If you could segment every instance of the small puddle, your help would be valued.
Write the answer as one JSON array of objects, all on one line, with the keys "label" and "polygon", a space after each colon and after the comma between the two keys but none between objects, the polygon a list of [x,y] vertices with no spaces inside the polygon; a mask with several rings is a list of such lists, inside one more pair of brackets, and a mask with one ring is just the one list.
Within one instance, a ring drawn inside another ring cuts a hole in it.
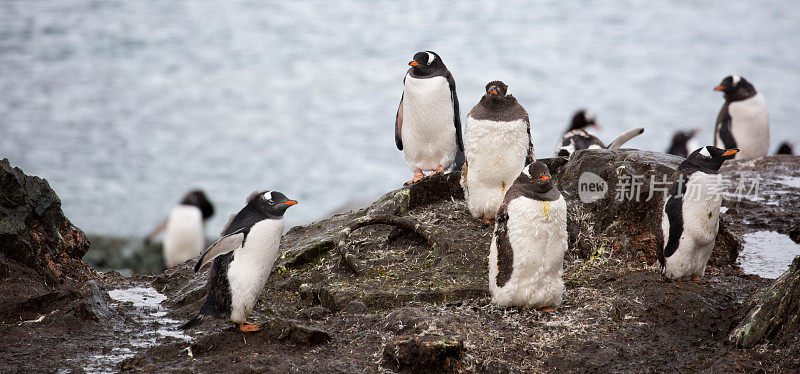
[{"label": "small puddle", "polygon": [[[107,293],[114,302],[111,306],[132,320],[132,324],[126,322],[124,332],[127,338],[126,342],[106,353],[90,356],[90,364],[83,368],[89,373],[104,373],[117,371],[117,365],[126,358],[133,357],[138,350],[144,349],[155,345],[159,339],[168,338],[191,342],[192,338],[178,329],[182,322],[164,317],[168,313],[159,305],[167,298],[152,287],[131,287],[133,288],[111,290]],[[120,307],[127,303],[131,303],[134,309]]]},{"label": "small puddle", "polygon": [[796,256],[800,255],[800,245],[791,240],[787,235],[772,231],[760,231],[746,234],[745,233],[742,252],[740,253],[737,261],[745,273],[750,274],[755,274],[765,278],[774,279],[783,274]]}]

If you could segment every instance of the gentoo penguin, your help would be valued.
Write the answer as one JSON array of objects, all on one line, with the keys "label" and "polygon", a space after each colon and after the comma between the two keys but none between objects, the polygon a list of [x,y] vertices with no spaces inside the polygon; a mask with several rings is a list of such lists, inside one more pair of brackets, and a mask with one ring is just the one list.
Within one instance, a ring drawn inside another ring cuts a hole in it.
[{"label": "gentoo penguin", "polygon": [[692,138],[696,135],[699,129],[693,130],[681,130],[676,132],[673,137],[670,145],[666,153],[680,156],[686,158],[689,154],[689,143]]},{"label": "gentoo penguin", "polygon": [[597,128],[600,126],[596,123],[596,118],[593,112],[587,109],[581,109],[574,114],[571,124],[560,140],[558,148],[556,152],[558,157],[568,157],[577,150],[590,149],[617,149],[631,139],[643,133],[644,128],[640,127],[631,129],[619,136],[607,146],[597,137],[587,132],[586,128],[590,126]]},{"label": "gentoo penguin", "polygon": [[245,322],[254,306],[270,273],[277,256],[281,237],[284,227],[283,215],[286,210],[297,202],[276,191],[253,192],[247,200],[247,205],[231,219],[221,234],[222,238],[206,249],[200,257],[195,267],[195,272],[213,261],[206,290],[207,294],[206,299],[197,316],[183,325],[181,329],[188,329],[211,317],[226,318],[239,325],[240,332],[258,331],[261,326]]},{"label": "gentoo penguin", "polygon": [[769,117],[764,96],[756,91],[753,85],[745,79],[737,75],[730,75],[723,80],[714,90],[724,92],[725,101],[718,115],[715,128],[714,146],[727,149],[737,148],[741,151],[735,156],[736,160],[747,160],[767,156],[769,145]]},{"label": "gentoo penguin", "polygon": [[548,308],[560,305],[565,288],[562,278],[562,268],[564,255],[567,249],[567,212],[565,199],[550,179],[549,171],[546,165],[537,161],[525,167],[508,191],[498,212],[489,255],[489,283],[493,302],[501,307],[518,306],[541,308]]},{"label": "gentoo penguin", "polygon": [[465,127],[465,152],[466,161],[462,171],[461,183],[464,189],[467,206],[473,217],[488,222],[494,218],[498,208],[503,201],[503,196],[527,163],[531,162],[534,158],[528,114],[508,89],[507,85],[500,81],[491,81],[486,86],[486,93],[469,113]]},{"label": "gentoo penguin", "polygon": [[463,152],[459,106],[454,78],[437,54],[431,51],[417,52],[409,64],[411,66],[404,78],[404,89],[396,116],[395,127],[395,140],[397,148],[404,151],[405,158],[415,177],[406,183],[416,182],[424,177],[423,171],[431,171],[435,173],[450,172],[455,166],[456,152]]},{"label": "gentoo penguin", "polygon": [[792,155],[793,153],[793,146],[792,142],[786,141],[782,143],[781,143],[779,147],[776,152],[776,154],[781,154]]},{"label": "gentoo penguin", "polygon": [[145,245],[149,244],[150,240],[164,230],[163,255],[166,266],[171,267],[182,263],[198,256],[205,246],[205,223],[214,213],[214,208],[202,190],[194,190],[187,193],[181,202],[170,210],[167,220],[156,227],[145,239]]},{"label": "gentoo penguin", "polygon": [[703,275],[717,236],[722,193],[718,172],[724,161],[736,157],[737,149],[722,150],[711,145],[694,150],[679,166],[676,172],[677,178],[672,186],[664,204],[661,228],[661,235],[657,235],[658,255],[662,275],[671,280],[686,278],[699,279]]}]

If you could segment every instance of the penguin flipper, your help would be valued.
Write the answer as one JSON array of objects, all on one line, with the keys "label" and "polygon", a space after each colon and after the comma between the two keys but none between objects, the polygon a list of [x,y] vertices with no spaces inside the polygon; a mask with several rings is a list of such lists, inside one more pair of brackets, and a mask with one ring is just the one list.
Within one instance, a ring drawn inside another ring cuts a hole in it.
[{"label": "penguin flipper", "polygon": [[606,147],[608,149],[619,149],[620,147],[631,139],[641,134],[645,131],[643,127],[637,127],[627,131],[619,136]]},{"label": "penguin flipper", "polygon": [[446,77],[451,94],[451,101],[453,106],[454,114],[454,124],[456,131],[456,139],[459,151],[463,152],[464,148],[460,117],[460,110],[459,103],[456,91],[456,86],[455,81],[451,73],[448,73]]},{"label": "penguin flipper", "polygon": [[186,330],[194,327],[198,325],[206,319],[206,316],[202,314],[199,314],[184,324],[179,327],[179,329],[184,330]]},{"label": "penguin flipper", "polygon": [[399,150],[403,150],[402,138],[401,136],[403,117],[403,102],[404,94],[403,94],[397,111],[395,125],[395,141],[396,145]]},{"label": "penguin flipper", "polygon": [[736,142],[733,136],[731,129],[732,123],[732,119],[730,115],[724,115],[719,126],[719,138],[721,139],[723,147],[727,149],[737,148]]},{"label": "penguin flipper", "polygon": [[212,261],[217,257],[230,252],[242,246],[246,237],[246,233],[243,228],[223,237],[209,247],[202,253],[193,271],[197,272],[204,266]]}]

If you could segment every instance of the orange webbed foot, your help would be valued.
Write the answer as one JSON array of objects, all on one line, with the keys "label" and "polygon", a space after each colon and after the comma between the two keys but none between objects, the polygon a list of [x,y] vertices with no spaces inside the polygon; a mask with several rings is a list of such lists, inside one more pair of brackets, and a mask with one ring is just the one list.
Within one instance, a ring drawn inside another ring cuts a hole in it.
[{"label": "orange webbed foot", "polygon": [[252,324],[245,322],[240,324],[239,325],[239,330],[246,333],[249,332],[256,332],[260,331],[261,327],[261,324]]}]

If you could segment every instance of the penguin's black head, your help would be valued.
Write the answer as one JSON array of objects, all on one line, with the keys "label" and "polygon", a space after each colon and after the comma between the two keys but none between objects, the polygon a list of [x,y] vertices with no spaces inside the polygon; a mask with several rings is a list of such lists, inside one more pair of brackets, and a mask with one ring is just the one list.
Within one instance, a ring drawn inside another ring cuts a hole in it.
[{"label": "penguin's black head", "polygon": [[724,92],[725,99],[728,101],[732,101],[743,100],[755,96],[757,93],[753,85],[743,77],[736,75],[731,75],[724,78],[719,85],[714,88],[715,91],[720,91]]},{"label": "penguin's black head", "polygon": [[282,217],[284,213],[289,207],[298,203],[297,201],[288,199],[285,195],[279,192],[266,190],[266,191],[253,193],[248,200],[248,204],[253,204],[259,210],[270,217]]},{"label": "penguin's black head", "polygon": [[701,171],[709,173],[718,171],[722,165],[724,161],[734,158],[736,153],[740,150],[735,148],[726,150],[711,146],[707,146],[698,149],[691,153],[684,162],[700,169]]},{"label": "penguin's black head", "polygon": [[553,183],[551,179],[551,175],[547,166],[540,161],[535,161],[524,168],[519,178],[526,178],[529,185],[532,190],[538,193],[545,193],[549,191],[553,188]]},{"label": "penguin's black head", "polygon": [[444,65],[439,55],[431,51],[423,51],[415,54],[409,64],[416,75],[423,76],[432,74],[439,69],[444,66]]},{"label": "penguin's black head", "polygon": [[672,139],[672,143],[668,149],[667,153],[683,157],[687,157],[688,153],[687,144],[694,136],[698,131],[697,129],[693,130],[687,130],[677,131],[674,135]]},{"label": "penguin's black head", "polygon": [[793,143],[788,141],[784,141],[786,142],[781,143],[776,153],[777,154],[783,154],[792,155],[793,153]]},{"label": "penguin's black head", "polygon": [[202,190],[192,190],[186,194],[180,204],[184,205],[188,205],[196,207],[201,210],[202,216],[204,221],[211,217],[214,213],[214,209],[212,204],[207,198],[205,194]]},{"label": "penguin's black head", "polygon": [[573,117],[569,130],[582,129],[586,127],[591,126],[595,128],[599,128],[599,126],[596,122],[596,118],[595,113],[588,109],[581,109],[576,112]]}]

